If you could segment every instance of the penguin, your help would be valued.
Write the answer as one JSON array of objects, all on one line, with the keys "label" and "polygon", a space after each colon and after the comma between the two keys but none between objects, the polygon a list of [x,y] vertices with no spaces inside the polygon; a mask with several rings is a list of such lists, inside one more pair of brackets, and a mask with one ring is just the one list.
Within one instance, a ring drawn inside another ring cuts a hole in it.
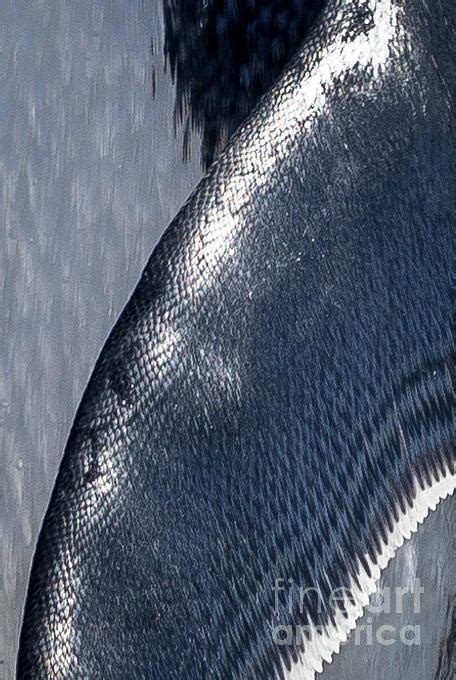
[{"label": "penguin", "polygon": [[17,670],[17,678],[271,678],[312,680],[332,659],[355,626],[389,559],[440,501],[455,491],[453,304],[455,136],[453,107],[456,91],[454,28],[456,11],[450,0],[439,0],[430,7],[422,0],[328,0],[292,61],[227,144],[155,248],[137,286],[103,348],[76,415],[37,546],[25,608]]},{"label": "penguin", "polygon": [[[164,30],[164,58],[176,85],[175,121],[184,126],[183,157],[189,158],[192,132],[196,131],[201,135],[200,152],[203,168],[207,168],[224,147],[227,141],[278,77],[314,23],[324,4],[324,0],[248,0],[242,3],[235,0],[163,0]],[[159,49],[153,44],[154,52]]]}]

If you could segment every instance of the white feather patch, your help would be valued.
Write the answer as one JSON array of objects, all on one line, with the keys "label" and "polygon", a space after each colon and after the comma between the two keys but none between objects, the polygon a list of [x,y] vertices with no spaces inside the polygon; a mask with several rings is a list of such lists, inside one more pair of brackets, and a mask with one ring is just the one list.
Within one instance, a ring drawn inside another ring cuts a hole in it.
[{"label": "white feather patch", "polygon": [[369,602],[369,598],[375,591],[380,575],[405,539],[409,539],[431,511],[435,510],[440,501],[453,493],[456,488],[456,476],[447,469],[444,476],[423,490],[415,480],[416,495],[412,507],[408,507],[405,513],[400,514],[399,520],[394,526],[377,557],[377,564],[373,563],[370,557],[366,554],[366,560],[371,573],[371,577],[363,567],[357,573],[360,588],[352,579],[349,587],[355,603],[345,605],[345,615],[341,612],[334,612],[335,624],[330,623],[320,634],[315,626],[310,626],[311,632],[309,641],[305,645],[299,659],[288,672],[284,667],[285,680],[314,680],[316,672],[321,674],[324,661],[330,663],[334,654],[339,654],[341,643],[346,641],[351,630],[355,628],[356,622],[361,616],[365,607]]}]

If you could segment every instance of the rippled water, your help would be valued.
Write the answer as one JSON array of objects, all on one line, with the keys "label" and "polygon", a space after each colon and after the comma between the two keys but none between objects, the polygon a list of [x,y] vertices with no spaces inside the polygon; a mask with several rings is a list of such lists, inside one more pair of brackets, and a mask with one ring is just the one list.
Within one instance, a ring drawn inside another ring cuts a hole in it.
[{"label": "rippled water", "polygon": [[[0,661],[0,677],[11,679],[21,612],[33,549],[75,410],[102,344],[131,291],[159,235],[200,177],[199,161],[181,162],[182,140],[175,139],[172,118],[175,91],[161,67],[160,37],[162,32],[161,2],[133,0],[67,2],[63,0],[4,0],[0,5],[0,40],[2,68],[0,94],[0,181],[2,198],[0,203],[2,324],[0,391],[1,472],[0,477]],[[156,66],[156,94],[153,99],[153,66]],[[150,48],[153,33],[157,47],[154,58]]]}]

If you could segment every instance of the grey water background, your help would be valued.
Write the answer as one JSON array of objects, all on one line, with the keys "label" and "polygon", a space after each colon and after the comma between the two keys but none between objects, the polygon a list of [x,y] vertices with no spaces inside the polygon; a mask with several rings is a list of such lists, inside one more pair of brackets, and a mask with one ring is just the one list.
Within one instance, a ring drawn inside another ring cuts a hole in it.
[{"label": "grey water background", "polygon": [[[163,23],[161,0],[0,0],[0,232],[1,238],[0,471],[0,680],[13,678],[21,615],[33,550],[75,410],[103,342],[133,289],[143,267],[160,234],[200,178],[199,141],[194,135],[189,162],[182,162],[182,131],[173,127],[175,92],[169,76],[163,69],[162,46]],[[418,618],[422,633],[420,647],[347,644],[322,678],[433,678],[437,669],[440,642],[444,640],[448,602],[456,588],[454,531],[456,499],[442,503],[413,539],[402,548],[382,577],[382,585],[412,585],[419,577],[425,590]],[[417,619],[411,608],[411,598],[404,598],[405,610],[401,615],[376,615],[375,624],[394,621],[396,628]],[[155,54],[149,49],[153,37]]]}]

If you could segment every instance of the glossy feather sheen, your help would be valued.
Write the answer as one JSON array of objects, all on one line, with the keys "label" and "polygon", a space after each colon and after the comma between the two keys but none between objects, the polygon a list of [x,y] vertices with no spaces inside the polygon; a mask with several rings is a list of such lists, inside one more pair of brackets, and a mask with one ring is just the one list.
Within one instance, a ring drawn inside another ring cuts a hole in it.
[{"label": "glossy feather sheen", "polygon": [[402,516],[407,517],[418,491],[447,483],[454,468],[454,414],[451,262],[454,255],[454,81],[453,4],[434,2],[431,14],[422,1],[368,0],[364,2],[330,1],[298,56],[222,155],[169,228],[150,261],[135,292],[105,346],[76,417],[37,550],[26,609],[19,663],[19,678],[101,677],[105,678],[274,677],[297,667],[302,649],[273,644],[271,627],[277,623],[329,625],[330,608],[318,612],[310,599],[303,611],[281,609],[275,617],[272,588],[277,577],[320,588],[326,602],[332,588],[347,586],[378,561],[379,550]]}]

